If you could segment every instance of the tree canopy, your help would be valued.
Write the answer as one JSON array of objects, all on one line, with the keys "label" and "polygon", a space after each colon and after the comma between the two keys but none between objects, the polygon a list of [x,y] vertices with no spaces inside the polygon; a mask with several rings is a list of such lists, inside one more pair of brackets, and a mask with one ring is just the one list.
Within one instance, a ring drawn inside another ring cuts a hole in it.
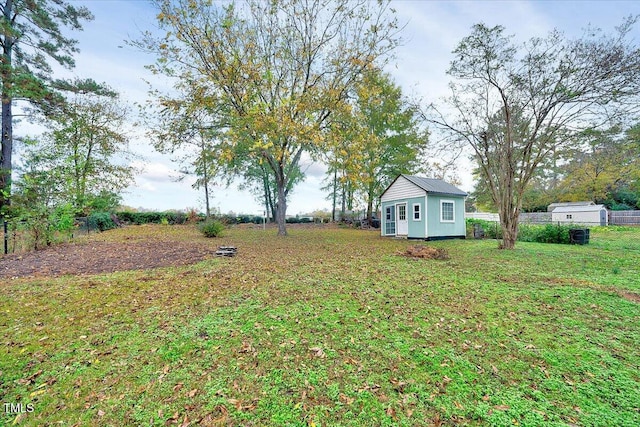
[{"label": "tree canopy", "polygon": [[223,104],[227,113],[228,139],[222,158],[231,163],[237,155],[247,156],[251,164],[264,165],[276,186],[276,218],[280,234],[286,234],[285,219],[288,192],[299,175],[299,163],[304,152],[314,157],[327,146],[326,134],[334,111],[342,104],[359,76],[376,62],[381,64],[398,43],[398,27],[387,2],[317,0],[306,2],[280,0],[268,2],[253,0],[225,5],[204,0],[155,1],[159,11],[158,22],[167,34],[160,39],[148,35],[138,44],[157,53],[159,60],[152,68],[155,72],[188,80],[199,89],[193,92],[202,95],[192,101],[204,106],[211,100]]}]

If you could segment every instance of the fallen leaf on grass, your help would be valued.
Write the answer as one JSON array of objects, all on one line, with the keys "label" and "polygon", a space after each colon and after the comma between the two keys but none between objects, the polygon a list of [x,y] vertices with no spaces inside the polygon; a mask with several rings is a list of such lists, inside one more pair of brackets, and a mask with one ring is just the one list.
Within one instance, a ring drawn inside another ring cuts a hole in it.
[{"label": "fallen leaf on grass", "polygon": [[394,421],[397,419],[397,415],[395,409],[391,407],[388,407],[386,411],[387,416],[391,417]]},{"label": "fallen leaf on grass", "polygon": [[492,407],[497,410],[505,411],[510,409],[510,406],[506,405],[496,405]]},{"label": "fallen leaf on grass", "polygon": [[354,403],[355,399],[353,398],[351,398],[342,393],[339,396],[339,400],[343,403],[347,405],[350,405]]},{"label": "fallen leaf on grass", "polygon": [[255,350],[251,344],[249,342],[243,341],[242,345],[239,351],[237,352],[242,353],[251,353],[255,352]]},{"label": "fallen leaf on grass", "polygon": [[407,385],[407,382],[401,381],[397,379],[393,378],[389,380],[390,381],[394,387],[395,390],[400,393],[403,393],[406,385]]},{"label": "fallen leaf on grass", "polygon": [[313,352],[315,357],[324,358],[325,356],[325,354],[322,348],[318,347],[313,347],[308,350],[312,352]]},{"label": "fallen leaf on grass", "polygon": [[28,385],[34,382],[35,378],[42,374],[43,370],[38,370],[38,371],[29,376],[25,378],[19,379],[17,382],[22,385]]},{"label": "fallen leaf on grass", "polygon": [[240,400],[236,399],[227,399],[228,402],[236,407],[237,410],[240,411],[242,410],[242,403]]},{"label": "fallen leaf on grass", "polygon": [[30,397],[32,398],[45,393],[48,390],[44,389],[39,389],[41,390],[37,390],[31,393],[30,392]]}]

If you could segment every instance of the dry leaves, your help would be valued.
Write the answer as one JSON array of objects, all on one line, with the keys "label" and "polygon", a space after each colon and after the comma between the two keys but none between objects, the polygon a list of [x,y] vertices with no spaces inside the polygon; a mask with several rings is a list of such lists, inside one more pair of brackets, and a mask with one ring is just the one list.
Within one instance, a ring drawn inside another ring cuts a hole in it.
[{"label": "dry leaves", "polygon": [[308,350],[313,353],[314,357],[322,358],[326,357],[326,356],[322,348],[320,347],[313,347]]},{"label": "dry leaves", "polygon": [[435,248],[427,246],[421,245],[409,246],[404,252],[399,252],[398,255],[419,259],[430,259],[445,260],[450,259],[449,252],[442,248]]}]

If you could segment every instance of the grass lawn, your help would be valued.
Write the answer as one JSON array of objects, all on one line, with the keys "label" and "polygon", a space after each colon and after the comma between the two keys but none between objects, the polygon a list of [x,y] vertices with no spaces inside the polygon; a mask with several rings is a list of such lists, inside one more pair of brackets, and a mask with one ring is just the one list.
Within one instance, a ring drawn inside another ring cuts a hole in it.
[{"label": "grass lawn", "polygon": [[4,279],[0,286],[0,401],[32,409],[21,414],[0,413],[0,425],[106,425],[387,426],[640,426],[640,237],[640,229],[592,229],[588,246],[519,243],[514,251],[498,251],[496,241],[457,240],[427,243],[449,251],[449,260],[410,259],[396,254],[417,242],[380,238],[376,232],[347,229],[291,229],[288,238],[278,238],[273,230],[231,228],[222,238],[207,240],[189,226],[127,227],[90,237],[115,242],[140,241],[149,233],[160,234],[169,242],[190,240],[211,245],[234,244],[240,249],[236,258],[214,258],[189,266],[56,278]]}]

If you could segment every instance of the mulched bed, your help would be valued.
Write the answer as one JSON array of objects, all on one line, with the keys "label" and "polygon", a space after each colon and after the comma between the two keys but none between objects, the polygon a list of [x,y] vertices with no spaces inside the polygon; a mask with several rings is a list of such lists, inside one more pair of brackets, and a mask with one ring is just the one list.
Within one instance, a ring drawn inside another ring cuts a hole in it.
[{"label": "mulched bed", "polygon": [[168,242],[150,241],[121,243],[105,242],[94,242],[83,244],[61,244],[37,251],[21,254],[13,254],[0,256],[0,279],[30,277],[54,277],[58,276],[109,273],[117,271],[153,269],[159,267],[189,265],[215,256],[216,249],[208,246],[185,242]]}]

